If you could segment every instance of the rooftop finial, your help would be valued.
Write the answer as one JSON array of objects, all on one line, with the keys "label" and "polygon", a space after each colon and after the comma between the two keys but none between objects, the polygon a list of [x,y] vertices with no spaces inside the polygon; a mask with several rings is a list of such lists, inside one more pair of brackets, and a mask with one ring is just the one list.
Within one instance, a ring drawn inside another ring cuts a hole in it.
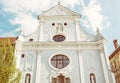
[{"label": "rooftop finial", "polygon": [[58,1],[58,5],[60,5],[60,0]]},{"label": "rooftop finial", "polygon": [[24,34],[22,30],[20,28],[19,34],[22,35]]},{"label": "rooftop finial", "polygon": [[22,30],[20,29],[19,33],[22,34]]},{"label": "rooftop finial", "polygon": [[98,27],[97,28],[96,32],[99,33],[100,33],[100,31]]}]

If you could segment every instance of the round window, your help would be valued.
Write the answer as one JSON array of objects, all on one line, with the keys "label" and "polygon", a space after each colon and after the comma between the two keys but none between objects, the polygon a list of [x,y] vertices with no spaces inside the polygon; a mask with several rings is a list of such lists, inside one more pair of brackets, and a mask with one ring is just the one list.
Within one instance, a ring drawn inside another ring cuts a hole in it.
[{"label": "round window", "polygon": [[61,35],[55,35],[54,37],[53,35],[53,40],[57,42],[61,42],[65,40],[65,36]]},{"label": "round window", "polygon": [[65,68],[70,62],[67,56],[60,54],[53,56],[50,61],[51,65],[56,68],[59,69]]}]

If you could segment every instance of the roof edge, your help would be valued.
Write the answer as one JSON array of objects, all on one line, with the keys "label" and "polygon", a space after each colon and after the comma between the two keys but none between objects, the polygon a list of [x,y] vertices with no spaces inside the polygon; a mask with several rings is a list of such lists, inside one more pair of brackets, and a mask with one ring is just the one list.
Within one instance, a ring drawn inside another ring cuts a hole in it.
[{"label": "roof edge", "polygon": [[120,50],[120,46],[116,49],[115,50],[112,54],[111,52],[111,55],[109,56],[109,60],[113,58]]}]

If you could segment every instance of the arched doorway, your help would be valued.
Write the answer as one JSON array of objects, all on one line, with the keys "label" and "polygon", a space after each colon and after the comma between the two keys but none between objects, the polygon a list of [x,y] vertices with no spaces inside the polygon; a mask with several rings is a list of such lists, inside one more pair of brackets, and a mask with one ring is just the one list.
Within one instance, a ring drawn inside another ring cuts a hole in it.
[{"label": "arched doorway", "polygon": [[55,78],[56,77],[52,77],[52,83],[70,83],[70,78],[69,77],[65,77],[65,76],[61,74],[59,75]]}]

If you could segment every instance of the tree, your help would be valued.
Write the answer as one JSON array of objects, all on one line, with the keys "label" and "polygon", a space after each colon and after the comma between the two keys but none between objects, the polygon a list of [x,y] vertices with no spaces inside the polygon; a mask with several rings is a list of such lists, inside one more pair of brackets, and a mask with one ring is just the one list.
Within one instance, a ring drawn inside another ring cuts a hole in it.
[{"label": "tree", "polygon": [[21,75],[21,74],[20,70],[16,68],[16,59],[14,55],[14,47],[12,43],[9,38],[6,38],[1,41],[0,42],[0,83],[20,83]]}]

